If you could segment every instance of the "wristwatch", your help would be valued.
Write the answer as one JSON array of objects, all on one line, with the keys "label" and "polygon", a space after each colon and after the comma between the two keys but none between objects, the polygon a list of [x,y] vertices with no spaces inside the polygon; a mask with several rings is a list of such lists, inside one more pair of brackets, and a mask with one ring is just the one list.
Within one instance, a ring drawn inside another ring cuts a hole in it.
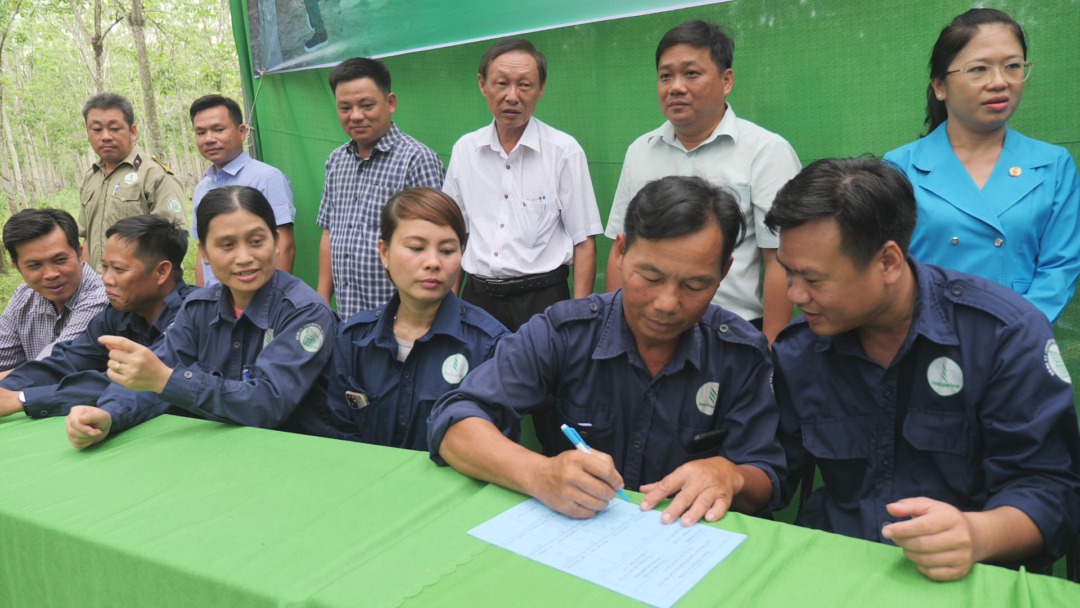
[{"label": "wristwatch", "polygon": [[24,391],[20,391],[17,396],[18,400],[21,404],[25,406],[26,404],[26,400]]}]

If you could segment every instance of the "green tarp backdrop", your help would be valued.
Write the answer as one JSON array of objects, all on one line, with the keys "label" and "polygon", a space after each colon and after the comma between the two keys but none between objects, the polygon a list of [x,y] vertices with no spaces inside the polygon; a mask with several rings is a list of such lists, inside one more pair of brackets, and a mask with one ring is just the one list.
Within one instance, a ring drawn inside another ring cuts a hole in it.
[{"label": "green tarp backdrop", "polygon": [[[655,46],[665,31],[689,18],[706,18],[724,25],[736,41],[734,90],[729,100],[736,113],[788,138],[804,164],[823,157],[880,154],[918,137],[923,131],[927,61],[938,32],[954,16],[973,6],[971,0],[900,1],[886,0],[735,0],[724,3],[537,32],[527,36],[548,56],[549,72],[546,91],[536,116],[575,137],[586,151],[602,218],[606,221],[626,147],[638,136],[663,122],[655,91]],[[296,200],[297,274],[314,286],[320,230],[315,224],[327,155],[347,139],[338,125],[333,98],[326,81],[329,68],[254,76],[247,21],[249,0],[231,0],[235,35],[250,106],[256,100],[250,120],[257,136],[257,156],[283,170],[292,181]],[[1034,68],[1022,106],[1010,125],[1030,136],[1064,146],[1080,158],[1080,78],[1078,72],[1080,0],[1000,0],[981,3],[1006,10],[1025,26]],[[490,42],[479,42],[386,58],[399,101],[395,121],[406,132],[430,146],[448,162],[454,141],[492,119],[475,82],[479,59]],[[602,286],[609,241],[600,236],[597,285]],[[466,14],[466,5],[489,5],[485,0],[445,3],[447,13]],[[280,7],[303,4],[300,0],[278,0]],[[549,3],[523,3],[542,11]]]}]

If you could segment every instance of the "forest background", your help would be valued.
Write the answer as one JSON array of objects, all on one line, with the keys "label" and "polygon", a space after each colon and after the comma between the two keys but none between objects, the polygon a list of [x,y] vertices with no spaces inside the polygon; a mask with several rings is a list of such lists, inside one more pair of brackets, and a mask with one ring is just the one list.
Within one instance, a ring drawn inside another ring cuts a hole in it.
[{"label": "forest background", "polygon": [[[135,108],[139,145],[169,166],[190,194],[208,165],[196,149],[187,109],[193,100],[205,94],[220,93],[244,103],[228,0],[0,0],[0,226],[18,210],[47,206],[62,208],[78,217],[78,185],[96,157],[88,144],[81,108],[87,97],[106,90],[128,96]],[[5,302],[22,279],[4,256],[0,256],[0,302]],[[194,241],[185,264],[185,279],[193,283]]]}]

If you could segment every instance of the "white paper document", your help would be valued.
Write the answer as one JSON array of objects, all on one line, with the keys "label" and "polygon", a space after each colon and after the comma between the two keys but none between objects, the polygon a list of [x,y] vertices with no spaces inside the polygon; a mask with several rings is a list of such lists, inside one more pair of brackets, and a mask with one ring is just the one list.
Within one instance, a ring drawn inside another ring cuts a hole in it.
[{"label": "white paper document", "polygon": [[666,526],[660,522],[661,511],[641,511],[638,506],[618,499],[612,501],[610,508],[591,519],[577,520],[558,514],[533,498],[470,530],[469,534],[477,538],[653,606],[668,607],[673,605],[714,567],[722,561],[745,540],[747,536],[699,524],[685,528],[677,522]]}]

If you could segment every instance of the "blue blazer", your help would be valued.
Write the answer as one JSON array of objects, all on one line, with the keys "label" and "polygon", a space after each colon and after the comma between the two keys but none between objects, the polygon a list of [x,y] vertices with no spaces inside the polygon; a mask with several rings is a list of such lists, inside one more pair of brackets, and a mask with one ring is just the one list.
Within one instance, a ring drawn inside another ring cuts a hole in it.
[{"label": "blue blazer", "polygon": [[918,205],[918,222],[911,244],[910,253],[920,261],[970,273],[1004,285],[1023,295],[1055,322],[1073,296],[1080,269],[1080,184],[1075,163],[1066,149],[1032,139],[1008,128],[1002,152],[985,187],[980,191],[952,149],[944,123],[926,137],[887,153],[885,159],[901,167],[913,184]]}]

